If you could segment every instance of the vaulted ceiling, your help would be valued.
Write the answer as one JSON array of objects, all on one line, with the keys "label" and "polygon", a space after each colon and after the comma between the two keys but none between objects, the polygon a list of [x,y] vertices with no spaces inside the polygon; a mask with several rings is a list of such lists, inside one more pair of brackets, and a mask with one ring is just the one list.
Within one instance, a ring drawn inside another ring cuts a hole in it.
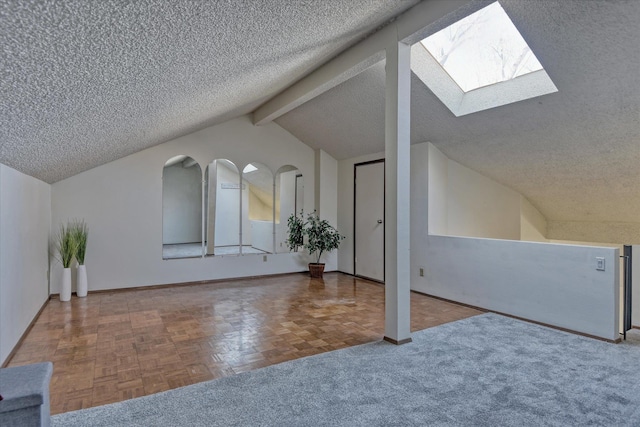
[{"label": "vaulted ceiling", "polygon": [[266,100],[414,4],[418,0],[323,0],[319,1],[257,0],[220,1],[112,0],[89,1],[83,0],[0,0],[0,162],[50,183],[188,133],[250,112]]},{"label": "vaulted ceiling", "polygon": [[[207,126],[248,113],[285,88],[418,2],[414,1],[370,0],[332,0],[292,2],[283,0],[193,2],[153,0],[88,2],[81,0],[0,1],[0,162],[50,183]],[[412,82],[412,143],[431,141],[449,157],[520,192],[552,220],[640,222],[640,2],[633,0],[500,0],[502,4],[558,88],[557,93],[456,118],[414,74]],[[340,159],[384,150],[384,64],[380,63],[279,118],[276,122],[313,148],[321,148]]]},{"label": "vaulted ceiling", "polygon": [[[456,118],[415,74],[412,79],[411,143],[431,142],[450,158],[516,190],[527,197],[548,219],[559,221],[597,221],[640,222],[640,24],[640,1],[527,0],[499,0],[558,88],[556,93]],[[384,63],[379,63],[355,77],[279,118],[275,121],[314,148],[323,148],[338,159],[384,151]]]}]

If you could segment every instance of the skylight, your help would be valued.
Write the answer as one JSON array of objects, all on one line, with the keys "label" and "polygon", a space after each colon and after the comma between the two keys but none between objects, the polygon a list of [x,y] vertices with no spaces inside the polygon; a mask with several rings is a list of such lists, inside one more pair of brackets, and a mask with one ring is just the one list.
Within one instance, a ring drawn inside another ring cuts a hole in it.
[{"label": "skylight", "polygon": [[465,93],[483,87],[510,80],[544,69],[500,4],[496,2],[422,40],[421,43]]},{"label": "skylight", "polygon": [[557,92],[557,88],[498,2],[495,2],[474,13],[451,25],[415,44],[411,48],[411,69],[415,74],[443,103],[457,117]]},{"label": "skylight", "polygon": [[248,173],[256,171],[258,169],[255,166],[250,163],[243,169],[243,173]]}]

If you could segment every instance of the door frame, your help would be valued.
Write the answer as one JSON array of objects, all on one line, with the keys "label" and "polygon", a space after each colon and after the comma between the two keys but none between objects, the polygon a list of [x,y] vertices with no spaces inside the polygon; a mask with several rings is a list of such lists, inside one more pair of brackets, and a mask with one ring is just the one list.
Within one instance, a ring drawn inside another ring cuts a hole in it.
[{"label": "door frame", "polygon": [[[298,214],[298,206],[299,202],[300,202],[301,206],[303,201],[298,201],[298,192],[299,178],[303,178],[303,176],[301,173],[297,173],[295,177],[294,192],[295,192],[294,197],[294,213],[296,217]],[[275,190],[274,192],[274,198],[275,196]],[[304,181],[302,185],[304,186]],[[275,204],[274,202],[274,206],[275,208]]]},{"label": "door frame", "polygon": [[357,184],[356,179],[358,166],[364,166],[377,163],[383,163],[383,203],[386,207],[386,194],[385,190],[386,184],[386,167],[385,158],[378,159],[354,164],[353,185],[354,183],[353,202],[353,238],[354,242],[353,247],[353,268],[354,276],[384,284],[386,279],[385,262],[386,236],[386,213],[383,207],[383,282],[372,278],[358,275],[356,267],[356,250],[357,244],[356,225],[357,203],[356,205]]}]

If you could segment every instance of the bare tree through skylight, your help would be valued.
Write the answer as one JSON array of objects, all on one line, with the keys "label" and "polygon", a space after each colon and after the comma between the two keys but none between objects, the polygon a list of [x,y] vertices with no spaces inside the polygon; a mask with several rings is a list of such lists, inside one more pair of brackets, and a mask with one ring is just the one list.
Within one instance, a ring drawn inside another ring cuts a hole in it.
[{"label": "bare tree through skylight", "polygon": [[541,65],[506,13],[497,1],[421,41],[423,45],[440,64],[464,92],[512,79],[542,69]]}]

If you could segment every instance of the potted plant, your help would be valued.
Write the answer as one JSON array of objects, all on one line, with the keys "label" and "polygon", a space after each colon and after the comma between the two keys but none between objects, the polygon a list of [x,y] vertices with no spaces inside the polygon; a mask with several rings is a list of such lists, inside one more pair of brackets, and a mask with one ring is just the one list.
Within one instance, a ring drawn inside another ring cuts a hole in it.
[{"label": "potted plant", "polygon": [[77,276],[77,297],[86,297],[88,289],[87,275],[86,271],[85,260],[88,236],[88,228],[86,224],[83,220],[75,220],[70,226],[76,245],[75,257],[78,263]]},{"label": "potted plant", "polygon": [[288,233],[286,242],[287,246],[290,251],[297,252],[300,247],[304,246],[304,222],[302,213],[299,215],[291,214],[287,221]]},{"label": "potted plant", "polygon": [[59,230],[54,239],[55,246],[59,256],[58,260],[60,261],[63,267],[62,283],[60,293],[60,301],[69,301],[71,298],[71,271],[70,266],[76,251],[76,244],[74,234],[70,226],[61,225]]},{"label": "potted plant", "polygon": [[[315,261],[308,264],[311,277],[318,278],[322,278],[324,270],[325,264],[320,262],[323,253],[332,251],[339,248],[340,243],[345,237],[338,232],[327,220],[320,219],[315,211],[307,216],[307,220],[303,222],[302,215],[299,217],[293,214],[288,219],[288,235],[287,244],[291,250],[297,250],[297,247],[304,246],[310,255],[314,256]],[[303,241],[306,236],[306,242]]]}]

